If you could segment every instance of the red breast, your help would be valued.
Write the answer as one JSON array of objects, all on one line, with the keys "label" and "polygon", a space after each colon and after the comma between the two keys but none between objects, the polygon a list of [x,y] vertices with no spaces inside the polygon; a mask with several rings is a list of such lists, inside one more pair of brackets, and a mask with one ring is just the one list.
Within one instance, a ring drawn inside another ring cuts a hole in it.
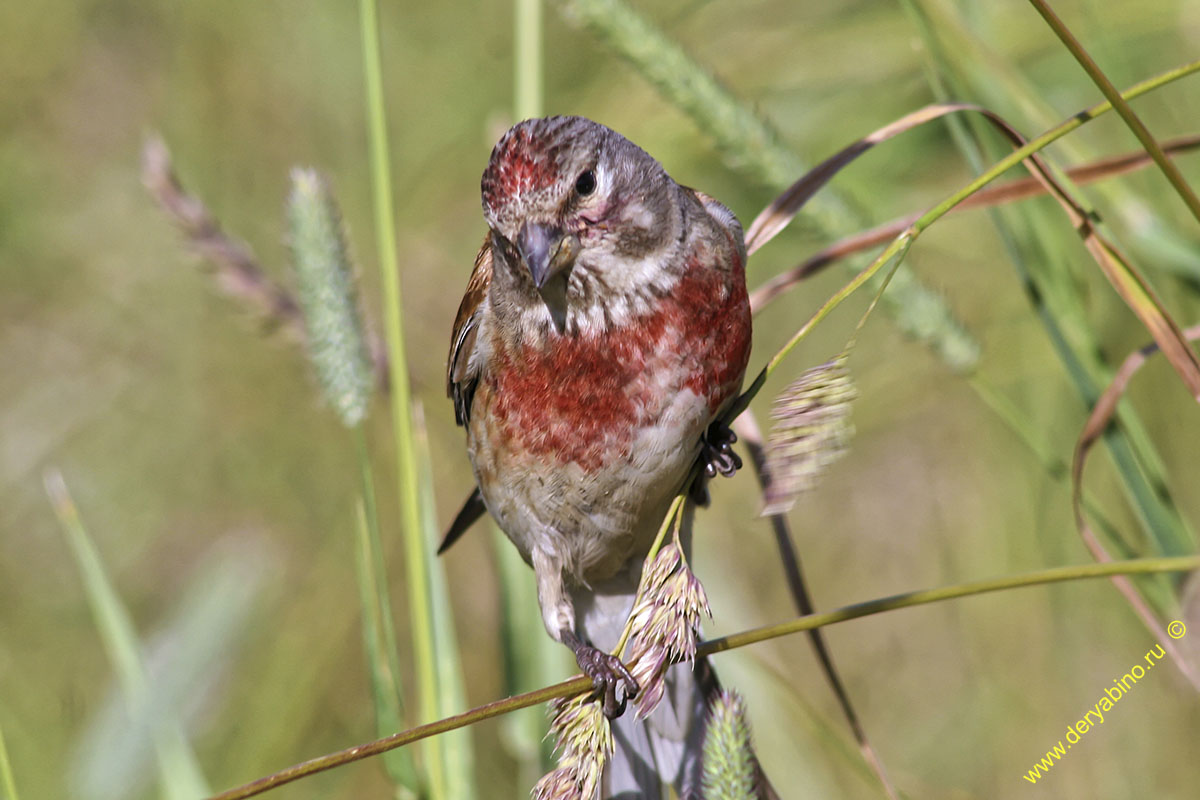
[{"label": "red breast", "polygon": [[[706,267],[695,257],[674,288],[659,300],[650,312],[604,332],[554,338],[547,347],[507,347],[499,337],[493,342],[493,362],[489,380],[493,393],[494,432],[537,456],[594,470],[626,455],[636,430],[655,422],[675,393],[687,389],[707,402],[709,421],[739,390],[749,357],[751,324],[742,263],[734,256],[735,262],[729,272]],[[700,431],[680,433],[697,436]]]}]

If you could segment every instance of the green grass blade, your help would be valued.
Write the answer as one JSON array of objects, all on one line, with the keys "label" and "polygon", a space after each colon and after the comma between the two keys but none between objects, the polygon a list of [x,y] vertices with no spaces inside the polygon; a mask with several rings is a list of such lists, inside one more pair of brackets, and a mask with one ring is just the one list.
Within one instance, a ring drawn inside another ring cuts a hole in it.
[{"label": "green grass blade", "polygon": [[[1031,120],[1034,125],[1045,127],[1052,125],[1062,114],[1042,97],[1042,89],[1022,69],[1020,65],[997,51],[995,38],[986,14],[971,14],[969,5],[941,0],[919,0],[919,7],[940,34],[947,61],[954,67],[947,75],[956,74],[969,83],[970,93],[959,93],[973,98],[1010,118]],[[1115,181],[1099,181],[1089,191],[1106,210],[1106,218],[1118,220],[1145,261],[1168,271],[1196,276],[1198,267],[1194,241],[1160,222],[1161,212],[1152,211],[1145,201],[1158,198],[1139,198],[1130,194],[1126,185]],[[1061,141],[1058,150],[1066,158],[1076,162],[1091,161],[1097,154],[1085,139],[1072,137]],[[1137,15],[1135,6],[1124,7],[1110,6],[1106,11],[1106,29],[1117,30],[1127,25],[1120,17]]]},{"label": "green grass blade", "polygon": [[[377,519],[373,486],[362,431],[358,427],[356,435],[364,482],[363,496],[356,505],[356,530],[355,565],[362,612],[363,634],[374,703],[378,736],[387,735],[405,727],[399,655],[395,637]],[[419,793],[419,780],[411,752],[396,751],[385,755],[384,766],[393,783],[415,796]]]},{"label": "green grass blade", "polygon": [[[433,611],[433,628],[436,662],[439,679],[436,717],[442,718],[459,713],[467,707],[467,701],[461,654],[455,629],[449,592],[443,562],[435,554],[441,532],[436,519],[432,463],[422,407],[419,401],[414,408],[414,429],[423,504],[423,530],[427,546],[425,568],[429,576],[430,607]],[[445,763],[447,796],[456,800],[470,800],[478,796],[475,778],[475,764],[473,745],[469,729],[449,733],[443,737],[443,756]]]},{"label": "green grass blade", "polygon": [[514,0],[514,116],[517,121],[543,115],[542,50],[542,0]]},{"label": "green grass blade", "polygon": [[[214,543],[197,566],[190,570],[185,582],[172,582],[172,606],[151,635],[143,636],[139,649],[148,668],[145,712],[161,719],[164,708],[186,723],[191,719],[219,706],[227,696],[228,683],[221,678],[241,666],[238,647],[254,617],[254,610],[263,589],[277,574],[269,567],[279,561],[258,534],[243,529]],[[119,683],[107,689],[105,701],[96,708],[79,734],[66,765],[74,800],[122,800],[142,794],[138,788],[154,773],[156,724],[154,718],[132,716]],[[197,699],[203,698],[203,708],[198,707]]]},{"label": "green grass blade", "polygon": [[1167,158],[1159,144],[1112,83],[1061,19],[1044,0],[1029,0],[1032,4],[1117,112],[1158,166],[1195,218],[1200,223],[1200,199],[1192,189],[1175,164]]},{"label": "green grass blade", "polygon": [[0,800],[19,800],[15,780],[5,742],[2,723],[0,726],[0,789],[4,792],[0,796]]},{"label": "green grass blade", "polygon": [[[1045,127],[1054,124],[1061,115],[1040,96],[1037,86],[1008,61],[993,52],[987,29],[975,30],[970,15],[962,15],[954,3],[934,3],[926,1],[921,8],[924,13],[938,12],[936,22],[947,54],[942,69],[958,94],[982,98],[988,106],[1003,113],[1029,117]],[[1072,335],[1078,363],[1090,377],[1091,388],[1081,393],[1087,403],[1093,402],[1102,386],[1112,379],[1112,367],[1094,356],[1100,349],[1087,321],[1084,306],[1071,276],[1054,267],[1072,259],[1065,254],[1078,252],[1074,235],[1058,226],[1047,225],[1044,216],[1027,207],[1020,215],[1036,233],[1023,238],[1044,249],[1029,258],[1030,266],[1049,265],[1037,290],[1044,293],[1050,287],[1062,289],[1054,298],[1054,319]],[[1195,262],[1195,245],[1162,225],[1145,226],[1139,222],[1150,215],[1142,203],[1132,203],[1119,182],[1099,181],[1089,189],[1102,200],[1106,210],[1114,208],[1125,211],[1127,225],[1139,239],[1153,238],[1155,248],[1166,246],[1188,253],[1177,265]],[[1153,487],[1165,487],[1165,468],[1142,422],[1126,407],[1119,413],[1119,422]],[[1096,155],[1077,137],[1059,138],[1057,146],[1072,161],[1087,161]],[[1197,69],[1194,61],[1138,85],[1154,84],[1136,91],[1137,97],[1166,84],[1165,78],[1172,81]],[[1131,101],[1136,94],[1132,88],[1124,93]],[[1196,539],[1189,531],[1187,538]]]},{"label": "green grass blade", "polygon": [[[551,684],[575,668],[568,651],[548,636],[543,625],[532,573],[516,549],[497,526],[491,525],[502,602],[501,617],[504,664],[504,692],[513,695]],[[553,767],[552,743],[548,738],[548,719],[542,708],[521,709],[505,719],[503,731],[503,742],[508,752],[520,764],[522,785],[532,786],[547,771]]]},{"label": "green grass blade", "polygon": [[[762,386],[765,380],[792,348],[812,330],[813,326],[844,298],[861,286],[877,281],[883,266],[898,257],[902,258],[914,238],[969,196],[1005,171],[1086,122],[1111,109],[1111,104],[1106,102],[1078,114],[1019,147],[997,162],[984,173],[925,213],[878,255],[874,262],[855,275],[849,284],[829,299],[772,358],[726,415],[729,419],[741,411]],[[1127,98],[1132,98],[1200,70],[1200,62],[1191,62],[1142,82],[1126,91]],[[1084,399],[1090,404],[1098,395],[1094,392]]]},{"label": "green grass blade", "polygon": [[[1078,248],[1073,232],[1050,222],[1034,205],[1024,204],[991,215],[1030,301],[1081,400],[1090,407],[1113,372],[1098,354],[1103,351],[1088,320],[1076,278],[1062,267],[1077,259]],[[1118,470],[1126,496],[1154,546],[1150,553],[1176,555],[1192,552],[1196,539],[1174,502],[1164,479],[1165,467],[1146,429],[1130,403],[1123,401],[1118,412],[1118,423],[1105,434],[1106,447]],[[930,77],[935,94],[987,97],[989,104],[1035,109],[1039,118],[1050,113],[1026,81],[1008,73],[999,89],[994,71],[981,69],[976,40],[961,20],[950,20],[935,28],[928,17],[929,4],[909,0],[905,4],[930,55]],[[1168,612],[1174,603],[1168,576],[1157,576],[1136,581],[1160,613]],[[987,137],[955,137],[973,167],[983,158],[982,147]],[[1128,543],[1110,538],[1110,542],[1122,552],[1131,552]],[[1069,143],[1077,157],[1082,157],[1077,146]],[[1112,526],[1101,526],[1110,535]]]},{"label": "green grass blade", "polygon": [[48,471],[44,478],[46,490],[77,563],[100,636],[122,687],[132,717],[149,719],[155,728],[155,749],[164,795],[171,800],[191,800],[209,795],[209,790],[194,754],[178,721],[169,717],[169,710],[149,707],[149,690],[138,637],[128,613],[111,583],[101,559],[83,524],[61,474],[56,471]]},{"label": "green grass blade", "polygon": [[[428,545],[422,531],[421,499],[413,435],[411,394],[404,337],[401,295],[395,231],[393,225],[394,211],[383,86],[377,0],[360,0],[360,12],[373,201],[384,307],[385,335],[390,359],[391,411],[396,450],[402,535],[406,551],[407,583],[420,718],[435,720],[439,690],[433,630],[433,612],[429,605],[428,575],[426,570]],[[424,747],[429,792],[433,800],[446,799],[446,768],[440,741],[432,739]]]},{"label": "green grass blade", "polygon": [[[602,42],[632,63],[639,73],[713,138],[731,166],[766,185],[781,191],[812,166],[786,146],[776,130],[718,82],[682,48],[621,0],[561,0],[560,4],[567,16],[580,22]],[[901,265],[881,303],[904,333],[930,347],[950,368],[958,372],[971,372],[979,358],[979,344],[954,316],[942,295],[926,286],[907,268]],[[832,236],[843,235],[866,227],[866,219],[835,191],[828,188],[806,205],[803,218]]]},{"label": "green grass blade", "polygon": [[[565,662],[563,655],[566,651],[545,634],[531,572],[515,548],[495,525],[489,525],[494,546],[500,595],[501,646],[503,650],[505,691],[514,694],[551,683],[564,673],[554,668]],[[543,99],[542,44],[543,39],[542,0],[514,0],[514,118],[520,120],[544,115]],[[547,739],[548,719],[541,709],[529,708],[517,712],[505,719],[501,734],[503,746],[518,765],[520,785],[532,786],[552,765],[552,743]]]}]

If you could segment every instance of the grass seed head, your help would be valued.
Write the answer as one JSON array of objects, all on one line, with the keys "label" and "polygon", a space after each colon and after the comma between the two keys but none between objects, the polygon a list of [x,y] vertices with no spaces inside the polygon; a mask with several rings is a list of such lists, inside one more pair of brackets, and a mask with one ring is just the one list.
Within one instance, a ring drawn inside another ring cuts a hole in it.
[{"label": "grass seed head", "polygon": [[299,300],[308,334],[309,352],[325,397],[345,425],[352,428],[366,416],[373,380],[369,357],[359,313],[354,272],[345,241],[339,212],[329,187],[315,170],[297,168],[292,171],[292,186],[287,209],[291,245],[297,277]]},{"label": "grass seed head", "polygon": [[665,692],[665,671],[670,664],[694,659],[699,636],[700,615],[711,615],[704,589],[687,565],[677,543],[671,542],[664,546],[646,570],[633,612],[633,630],[628,667],[641,688],[635,702],[638,716],[644,718],[653,712]]},{"label": "grass seed head", "polygon": [[735,691],[721,690],[710,704],[702,751],[702,777],[703,797],[707,800],[750,800],[759,796],[757,789],[757,769],[743,700]]},{"label": "grass seed head", "polygon": [[775,422],[767,443],[766,470],[768,480],[763,514],[784,513],[793,507],[800,494],[811,489],[826,469],[846,453],[853,428],[849,421],[851,406],[857,395],[843,354],[826,363],[807,370],[777,398],[772,413]]},{"label": "grass seed head", "polygon": [[553,701],[551,705],[552,714],[551,729],[557,738],[558,766],[539,781],[532,791],[533,800],[593,800],[597,795],[604,766],[613,748],[611,728],[598,703],[585,694],[572,698]]}]

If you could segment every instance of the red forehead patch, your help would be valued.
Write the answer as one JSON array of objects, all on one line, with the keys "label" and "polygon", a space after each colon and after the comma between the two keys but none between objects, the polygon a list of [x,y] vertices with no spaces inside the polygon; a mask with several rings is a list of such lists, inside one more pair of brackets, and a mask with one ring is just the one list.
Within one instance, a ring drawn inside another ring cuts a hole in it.
[{"label": "red forehead patch", "polygon": [[522,124],[513,128],[503,136],[494,149],[488,166],[484,173],[481,184],[484,203],[495,210],[505,201],[518,195],[553,184],[559,177],[556,155],[559,148],[554,145],[553,137],[535,136],[531,124]]}]

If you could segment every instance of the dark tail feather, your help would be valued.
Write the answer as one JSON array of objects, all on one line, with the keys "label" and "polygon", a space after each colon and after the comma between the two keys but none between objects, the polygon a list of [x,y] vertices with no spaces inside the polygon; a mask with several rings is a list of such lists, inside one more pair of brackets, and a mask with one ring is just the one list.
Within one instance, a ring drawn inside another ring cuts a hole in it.
[{"label": "dark tail feather", "polygon": [[466,500],[447,531],[437,551],[438,556],[442,554],[460,538],[476,521],[486,513],[486,508],[480,491],[477,486]]}]

